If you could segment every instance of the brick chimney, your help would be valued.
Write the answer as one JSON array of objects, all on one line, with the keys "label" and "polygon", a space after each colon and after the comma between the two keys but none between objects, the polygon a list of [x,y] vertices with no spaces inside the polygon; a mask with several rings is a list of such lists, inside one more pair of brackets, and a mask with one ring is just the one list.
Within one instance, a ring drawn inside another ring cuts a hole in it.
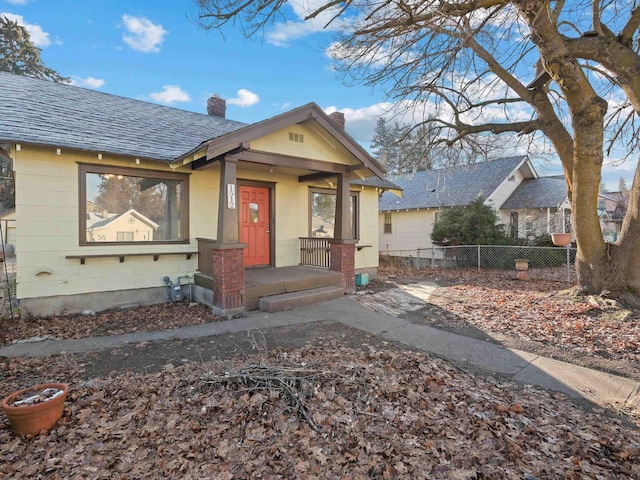
[{"label": "brick chimney", "polygon": [[329,113],[329,118],[342,130],[346,129],[345,128],[345,118],[344,113],[337,111],[330,114]]},{"label": "brick chimney", "polygon": [[226,110],[226,101],[218,95],[216,94],[208,99],[207,104],[207,111],[208,115],[213,116],[222,117],[220,118],[225,118]]}]

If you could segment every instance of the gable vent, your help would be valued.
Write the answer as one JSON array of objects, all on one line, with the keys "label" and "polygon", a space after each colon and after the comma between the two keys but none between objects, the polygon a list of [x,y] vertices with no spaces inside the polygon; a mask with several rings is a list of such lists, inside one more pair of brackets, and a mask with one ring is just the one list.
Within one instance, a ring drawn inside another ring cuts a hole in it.
[{"label": "gable vent", "polygon": [[290,132],[289,133],[289,140],[293,142],[302,143],[304,143],[304,136],[305,135],[296,133]]}]

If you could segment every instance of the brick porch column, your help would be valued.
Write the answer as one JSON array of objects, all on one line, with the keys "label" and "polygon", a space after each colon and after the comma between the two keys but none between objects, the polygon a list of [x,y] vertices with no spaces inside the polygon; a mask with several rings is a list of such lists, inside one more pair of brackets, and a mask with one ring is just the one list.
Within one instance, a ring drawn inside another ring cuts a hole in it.
[{"label": "brick porch column", "polygon": [[232,245],[223,245],[219,244],[213,248],[213,310],[215,314],[227,316],[242,313],[245,308],[245,291],[244,244]]},{"label": "brick porch column", "polygon": [[213,245],[212,251],[213,257],[212,267],[213,273],[213,312],[220,315],[229,316],[245,312],[245,289],[244,250],[248,245],[239,242],[239,216],[237,202],[237,178],[236,173],[237,159],[227,156],[220,160],[221,167],[220,178],[217,235],[217,243]]},{"label": "brick porch column", "polygon": [[342,273],[342,285],[346,292],[351,292],[355,291],[355,240],[339,240],[337,239],[330,242],[330,270]]}]

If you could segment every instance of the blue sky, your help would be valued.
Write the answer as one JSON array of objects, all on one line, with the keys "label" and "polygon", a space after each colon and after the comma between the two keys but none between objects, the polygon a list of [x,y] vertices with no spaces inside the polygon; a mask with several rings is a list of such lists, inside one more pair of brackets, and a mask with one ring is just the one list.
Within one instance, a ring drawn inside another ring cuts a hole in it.
[{"label": "blue sky", "polygon": [[[321,31],[324,22],[313,24],[294,22],[286,27],[282,24],[273,25],[260,36],[246,40],[238,30],[230,26],[223,31],[224,37],[218,31],[206,32],[192,22],[198,11],[193,0],[157,0],[150,2],[75,0],[0,0],[0,12],[26,27],[36,45],[41,48],[44,64],[71,78],[74,84],[108,93],[144,100],[202,113],[206,113],[206,99],[215,93],[227,100],[227,118],[251,123],[264,119],[313,101],[329,113],[338,109],[345,113],[347,131],[365,147],[369,148],[377,118],[391,108],[383,92],[356,85],[346,86],[331,68],[331,61],[326,52],[334,32]],[[633,164],[629,162],[614,169],[607,167],[603,177],[610,190],[616,190],[621,176],[631,185]],[[539,167],[541,175],[560,173],[559,166]]]}]

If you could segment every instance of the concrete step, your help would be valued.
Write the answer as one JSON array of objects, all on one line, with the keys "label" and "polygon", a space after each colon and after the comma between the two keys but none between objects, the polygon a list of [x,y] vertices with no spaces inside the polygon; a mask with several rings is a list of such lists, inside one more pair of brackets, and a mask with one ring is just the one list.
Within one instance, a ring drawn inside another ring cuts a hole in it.
[{"label": "concrete step", "polygon": [[277,312],[338,298],[345,295],[343,287],[330,286],[269,296],[260,298],[259,303],[260,310],[271,312]]}]

